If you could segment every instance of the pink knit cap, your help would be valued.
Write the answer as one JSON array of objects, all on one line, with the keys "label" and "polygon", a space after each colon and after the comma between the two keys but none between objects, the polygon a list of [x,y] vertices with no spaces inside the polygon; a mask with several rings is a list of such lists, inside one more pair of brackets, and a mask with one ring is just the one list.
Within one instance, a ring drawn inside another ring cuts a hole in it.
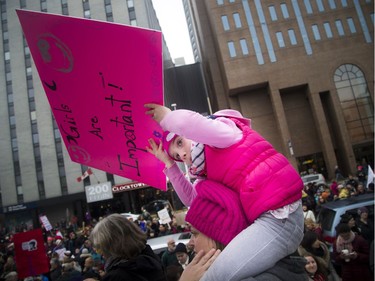
[{"label": "pink knit cap", "polygon": [[197,184],[196,189],[197,193],[197,197],[194,199],[186,216],[186,221],[199,231],[214,240],[226,245],[239,233],[248,226],[248,223],[241,205],[240,199],[238,194],[223,185],[213,181],[207,180],[203,180]]},{"label": "pink knit cap", "polygon": [[163,146],[164,149],[169,156],[174,160],[180,162],[184,162],[181,160],[179,160],[175,159],[171,154],[170,156],[169,149],[170,145],[173,141],[178,135],[174,133],[167,131],[166,130],[163,134],[162,142]]}]

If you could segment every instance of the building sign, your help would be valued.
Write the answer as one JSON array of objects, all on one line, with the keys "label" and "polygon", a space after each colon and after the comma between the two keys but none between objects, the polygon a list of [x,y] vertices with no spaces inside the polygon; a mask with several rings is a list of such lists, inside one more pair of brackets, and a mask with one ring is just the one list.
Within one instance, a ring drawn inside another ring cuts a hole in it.
[{"label": "building sign", "polygon": [[112,187],[112,191],[113,193],[117,193],[121,192],[134,190],[142,188],[147,187],[147,185],[143,183],[133,182],[132,183],[119,185],[116,185]]},{"label": "building sign", "polygon": [[111,182],[107,182],[103,183],[100,183],[95,185],[85,186],[85,191],[86,195],[87,203],[89,203],[106,200],[114,198],[113,197],[113,195],[111,187]]},{"label": "building sign", "polygon": [[162,139],[162,128],[146,113],[145,103],[163,104],[163,80],[162,35],[160,31],[96,20],[23,10],[16,10],[43,87],[68,152],[72,161],[136,181],[142,182],[162,190],[166,190],[166,175],[162,172],[165,165],[145,149],[149,138]]},{"label": "building sign", "polygon": [[27,209],[27,206],[23,204],[18,204],[20,205],[16,205],[8,206],[3,208],[4,213],[12,212],[17,211],[23,210]]}]

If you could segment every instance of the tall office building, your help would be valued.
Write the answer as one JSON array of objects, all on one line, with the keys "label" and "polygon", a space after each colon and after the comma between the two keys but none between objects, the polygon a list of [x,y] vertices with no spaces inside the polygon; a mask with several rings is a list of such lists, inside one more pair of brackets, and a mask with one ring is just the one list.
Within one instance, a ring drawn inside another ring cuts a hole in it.
[{"label": "tall office building", "polygon": [[[0,204],[2,212],[0,216],[0,226],[6,225],[11,228],[22,223],[28,226],[37,224],[39,215],[46,214],[52,223],[62,220],[74,214],[82,221],[87,211],[94,217],[99,216],[103,208],[111,207],[111,211],[133,211],[150,200],[159,196],[160,192],[153,188],[144,188],[129,192],[116,193],[110,206],[104,206],[100,203],[87,205],[83,186],[109,181],[116,186],[116,191],[137,189],[143,185],[125,185],[131,181],[93,168],[93,175],[79,182],[75,179],[84,173],[88,167],[72,162],[61,139],[57,125],[53,117],[25,39],[15,9],[24,9],[106,21],[160,30],[160,28],[151,0],[136,1],[130,0],[37,0],[33,1],[19,0],[0,0],[1,15],[0,72],[0,172]],[[164,41],[163,51],[164,67],[168,68],[174,66]]]},{"label": "tall office building", "polygon": [[334,176],[334,169],[337,164],[346,175],[356,172],[357,165],[374,165],[374,4],[372,0],[290,0],[286,1],[266,0],[189,0],[191,7],[191,13],[197,34],[209,95],[213,109],[233,108],[241,111],[243,115],[252,119],[252,127],[259,132],[287,157],[299,172],[315,170],[324,174],[330,181]]}]

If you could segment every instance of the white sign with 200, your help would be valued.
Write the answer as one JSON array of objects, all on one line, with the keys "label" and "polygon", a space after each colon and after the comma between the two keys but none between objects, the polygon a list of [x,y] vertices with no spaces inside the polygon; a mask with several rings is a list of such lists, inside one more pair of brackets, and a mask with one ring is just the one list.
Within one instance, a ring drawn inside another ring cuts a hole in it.
[{"label": "white sign with 200", "polygon": [[113,197],[111,182],[107,182],[103,183],[100,183],[95,185],[85,186],[85,190],[87,202],[88,203],[112,199]]}]

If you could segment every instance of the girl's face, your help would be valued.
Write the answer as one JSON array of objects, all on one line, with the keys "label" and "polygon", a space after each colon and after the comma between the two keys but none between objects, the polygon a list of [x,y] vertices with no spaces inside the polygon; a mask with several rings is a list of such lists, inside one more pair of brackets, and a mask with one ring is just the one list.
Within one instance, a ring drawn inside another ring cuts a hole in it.
[{"label": "girl's face", "polygon": [[205,254],[206,253],[210,250],[214,248],[216,249],[216,244],[214,240],[208,237],[202,233],[200,232],[192,226],[191,225],[191,230],[192,236],[190,240],[193,245],[194,245],[194,249],[195,253],[197,253],[201,250],[203,250]]},{"label": "girl's face", "polygon": [[307,262],[305,266],[306,271],[311,274],[315,274],[317,270],[317,266],[316,262],[313,257],[309,256],[307,256],[304,258],[308,261]]},{"label": "girl's face", "polygon": [[187,165],[191,165],[192,162],[191,157],[191,140],[185,138],[180,136],[177,136],[172,142],[169,147],[169,154],[174,158],[178,160],[184,161]]}]

